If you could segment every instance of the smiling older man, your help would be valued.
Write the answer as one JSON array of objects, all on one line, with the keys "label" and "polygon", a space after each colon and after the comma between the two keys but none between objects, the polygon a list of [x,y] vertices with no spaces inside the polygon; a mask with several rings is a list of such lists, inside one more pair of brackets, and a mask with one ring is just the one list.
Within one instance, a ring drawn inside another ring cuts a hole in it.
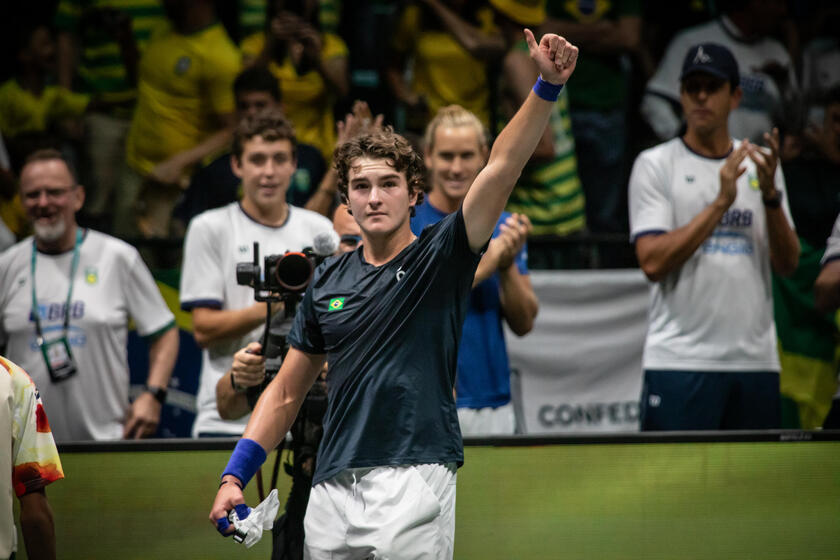
[{"label": "smiling older man", "polygon": [[[5,355],[26,369],[39,388],[50,415],[55,441],[148,437],[155,433],[178,348],[178,337],[173,318],[150,273],[136,249],[113,237],[77,226],[75,215],[84,202],[84,188],[78,184],[62,154],[51,149],[32,153],[20,173],[20,192],[24,207],[33,225],[34,236],[19,242],[0,256],[0,340],[6,347]],[[140,334],[150,340],[147,390],[129,404],[129,374],[126,348],[129,318],[133,320]]]}]

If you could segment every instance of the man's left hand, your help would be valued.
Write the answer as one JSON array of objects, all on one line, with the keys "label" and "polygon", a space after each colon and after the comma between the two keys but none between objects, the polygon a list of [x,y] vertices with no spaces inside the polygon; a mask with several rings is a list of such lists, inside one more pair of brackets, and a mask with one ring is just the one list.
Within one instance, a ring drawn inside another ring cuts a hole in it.
[{"label": "man's left hand", "polygon": [[138,439],[150,437],[155,434],[160,418],[162,405],[158,402],[152,394],[148,392],[144,392],[136,398],[129,411],[129,415],[124,425],[123,439]]},{"label": "man's left hand", "polygon": [[544,34],[538,44],[533,34],[528,28],[524,30],[531,57],[535,62],[543,80],[552,84],[559,85],[565,84],[575,69],[578,55],[578,48],[564,38],[554,34]]},{"label": "man's left hand", "polygon": [[175,155],[156,165],[151,171],[149,175],[151,179],[160,183],[179,186],[181,188],[187,188],[189,178],[185,175],[186,166],[179,156]]},{"label": "man's left hand", "polygon": [[775,178],[776,169],[779,157],[779,133],[778,128],[774,128],[772,134],[765,133],[764,138],[768,145],[769,149],[769,154],[767,149],[762,149],[753,144],[749,144],[748,153],[750,158],[756,165],[760,189],[764,198],[771,198],[776,195]]},{"label": "man's left hand", "polygon": [[508,268],[513,265],[516,257],[525,244],[528,236],[532,230],[532,225],[527,215],[515,213],[508,217],[506,221],[500,227],[500,235],[495,239],[500,240],[505,240],[504,249],[500,255],[498,263],[498,269],[503,270]]}]

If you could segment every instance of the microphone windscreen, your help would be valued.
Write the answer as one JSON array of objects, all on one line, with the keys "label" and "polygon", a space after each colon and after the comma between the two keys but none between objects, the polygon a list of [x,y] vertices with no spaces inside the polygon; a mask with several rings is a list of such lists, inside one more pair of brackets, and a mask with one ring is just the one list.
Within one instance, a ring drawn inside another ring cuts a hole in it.
[{"label": "microphone windscreen", "polygon": [[333,230],[328,230],[317,234],[313,240],[313,250],[316,255],[324,257],[333,255],[339,248],[340,239],[337,233]]}]

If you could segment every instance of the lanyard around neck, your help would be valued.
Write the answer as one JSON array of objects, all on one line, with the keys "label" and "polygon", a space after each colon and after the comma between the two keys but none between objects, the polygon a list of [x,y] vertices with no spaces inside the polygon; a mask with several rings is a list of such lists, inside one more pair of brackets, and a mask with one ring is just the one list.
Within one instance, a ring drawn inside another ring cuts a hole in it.
[{"label": "lanyard around neck", "polygon": [[[69,326],[70,311],[74,282],[79,260],[80,246],[83,236],[82,229],[77,227],[70,272],[68,293],[64,312],[63,331],[62,336],[66,336]],[[38,305],[36,287],[36,266],[37,248],[35,239],[33,238],[31,257],[31,278],[32,306],[31,311],[35,325],[36,333],[39,344],[43,342],[43,336]]]}]

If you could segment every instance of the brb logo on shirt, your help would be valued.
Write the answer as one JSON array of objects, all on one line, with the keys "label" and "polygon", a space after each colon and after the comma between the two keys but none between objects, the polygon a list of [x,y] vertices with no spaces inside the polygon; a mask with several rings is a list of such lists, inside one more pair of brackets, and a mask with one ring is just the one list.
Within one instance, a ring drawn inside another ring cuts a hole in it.
[{"label": "brb logo on shirt", "polygon": [[724,215],[714,231],[701,247],[704,254],[720,253],[734,255],[748,255],[754,252],[753,244],[748,232],[753,223],[753,212],[748,209],[730,209]]},{"label": "brb logo on shirt", "polygon": [[[43,327],[44,337],[48,340],[53,340],[62,335],[64,331],[64,324],[65,316],[68,312],[68,307],[66,303],[56,303],[38,304],[38,313]],[[71,303],[69,307],[69,316],[67,332],[67,339],[72,347],[81,347],[86,346],[86,334],[83,327],[78,324],[85,318],[85,301],[77,300]],[[33,334],[30,344],[30,349],[34,352],[40,351],[33,328]],[[30,310],[29,320],[34,323],[34,316]]]}]

